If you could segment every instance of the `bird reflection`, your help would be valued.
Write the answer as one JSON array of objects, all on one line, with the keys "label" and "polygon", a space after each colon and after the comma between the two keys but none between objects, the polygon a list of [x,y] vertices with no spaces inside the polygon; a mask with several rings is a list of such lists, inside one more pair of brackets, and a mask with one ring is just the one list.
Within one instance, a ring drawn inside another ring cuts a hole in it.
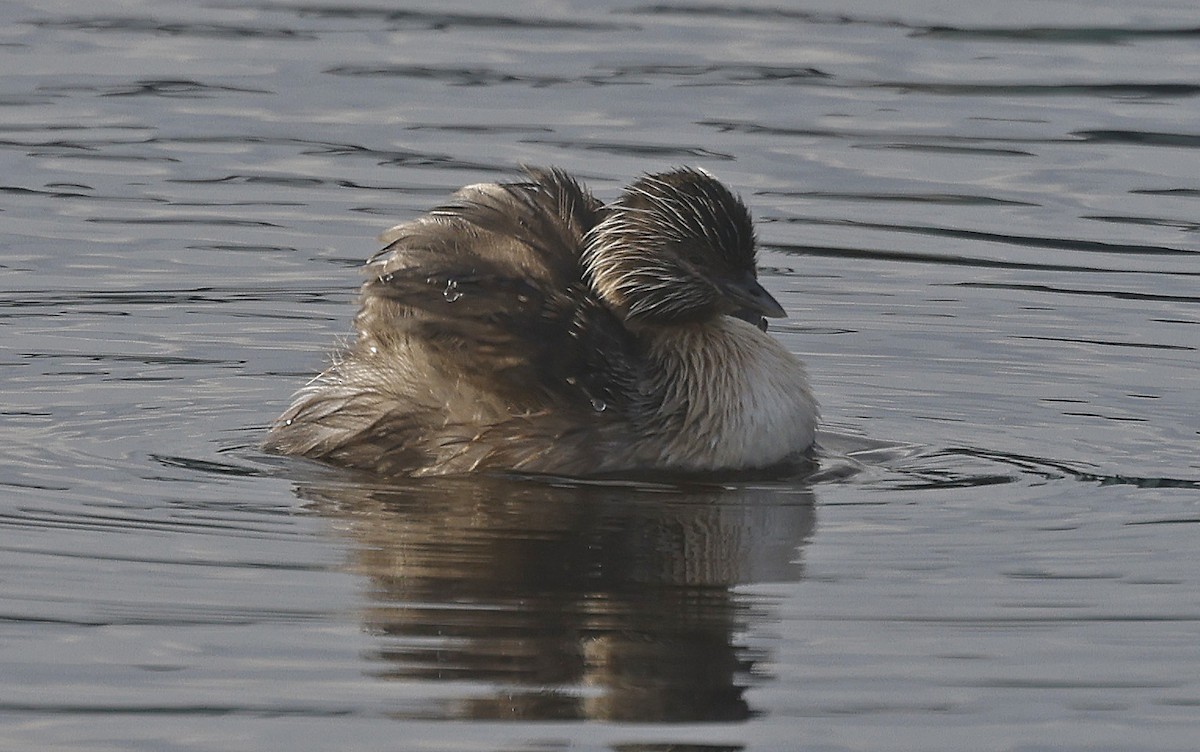
[{"label": "bird reflection", "polygon": [[490,477],[413,481],[401,486],[331,484],[301,488],[298,492],[334,518],[355,543],[350,566],[371,583],[363,626],[379,637],[375,673],[382,679],[443,683],[429,694],[452,698],[418,714],[427,717],[485,719],[595,719],[669,722],[738,720],[751,716],[744,689],[762,680],[762,655],[739,643],[737,637],[770,617],[763,603],[752,604],[732,590],[738,584],[801,579],[800,549],[814,528],[813,495],[804,485],[778,484],[743,487],[561,483]]}]

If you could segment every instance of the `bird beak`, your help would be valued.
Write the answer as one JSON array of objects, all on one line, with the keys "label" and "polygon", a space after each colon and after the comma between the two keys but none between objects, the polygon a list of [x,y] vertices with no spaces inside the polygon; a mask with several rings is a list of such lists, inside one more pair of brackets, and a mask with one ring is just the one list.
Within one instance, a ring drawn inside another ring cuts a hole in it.
[{"label": "bird beak", "polygon": [[773,318],[783,318],[787,316],[786,311],[776,299],[751,275],[747,274],[741,281],[724,286],[724,292],[727,299],[734,304],[737,310],[734,315],[742,319],[741,313],[756,315]]}]

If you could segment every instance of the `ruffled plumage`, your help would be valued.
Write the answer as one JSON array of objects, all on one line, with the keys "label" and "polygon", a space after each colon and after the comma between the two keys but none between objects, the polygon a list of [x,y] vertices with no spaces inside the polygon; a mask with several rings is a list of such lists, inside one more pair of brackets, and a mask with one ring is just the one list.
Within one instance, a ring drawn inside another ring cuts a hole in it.
[{"label": "ruffled plumage", "polygon": [[445,474],[492,469],[577,475],[663,468],[686,470],[742,469],[772,465],[812,444],[817,412],[800,362],[767,335],[733,315],[756,321],[783,311],[754,279],[754,232],[744,205],[706,172],[684,169],[641,178],[616,202],[606,207],[563,171],[531,168],[523,182],[467,186],[449,203],[385,233],[386,247],[367,262],[354,343],[320,376],[301,390],[267,435],[266,449],[389,474]]}]

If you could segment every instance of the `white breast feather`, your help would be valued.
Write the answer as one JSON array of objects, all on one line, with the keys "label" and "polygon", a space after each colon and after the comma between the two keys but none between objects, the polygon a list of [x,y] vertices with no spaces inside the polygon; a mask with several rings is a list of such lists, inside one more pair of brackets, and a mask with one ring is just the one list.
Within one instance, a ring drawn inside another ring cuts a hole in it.
[{"label": "white breast feather", "polygon": [[653,350],[663,360],[664,371],[679,380],[663,410],[684,410],[683,430],[676,436],[666,437],[663,455],[665,464],[692,469],[750,468],[771,466],[810,447],[814,441],[818,412],[802,362],[774,339],[746,322],[725,317],[716,322],[661,337]]}]

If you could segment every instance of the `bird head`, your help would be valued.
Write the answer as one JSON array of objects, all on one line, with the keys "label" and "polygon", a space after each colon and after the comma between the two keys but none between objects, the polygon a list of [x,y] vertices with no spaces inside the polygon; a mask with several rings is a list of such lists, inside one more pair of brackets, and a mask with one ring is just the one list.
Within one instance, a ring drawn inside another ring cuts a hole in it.
[{"label": "bird head", "polygon": [[737,316],[765,328],[763,317],[785,317],[783,307],[758,283],[755,264],[756,244],[751,218],[743,202],[710,174],[700,169],[682,168],[643,176],[628,187],[621,197],[609,206],[607,216],[585,235],[582,259],[587,276],[598,295],[626,321],[660,325],[702,322],[723,315]]}]

